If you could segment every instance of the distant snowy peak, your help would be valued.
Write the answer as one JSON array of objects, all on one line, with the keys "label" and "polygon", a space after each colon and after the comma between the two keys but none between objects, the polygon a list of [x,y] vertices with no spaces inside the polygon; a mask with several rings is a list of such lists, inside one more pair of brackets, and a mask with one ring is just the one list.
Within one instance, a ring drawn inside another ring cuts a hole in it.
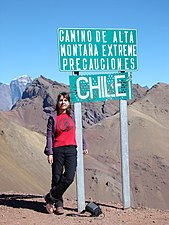
[{"label": "distant snowy peak", "polygon": [[12,104],[13,106],[16,102],[17,101],[21,99],[22,97],[22,95],[26,88],[31,84],[33,80],[30,76],[24,75],[23,75],[11,81],[10,86],[11,93],[12,99]]},{"label": "distant snowy peak", "polygon": [[13,105],[19,100],[22,98],[22,95],[26,88],[31,84],[33,80],[30,76],[26,75],[22,75],[17,78],[13,79],[10,83],[11,84],[6,84],[0,83],[0,110],[6,111],[10,110]]},{"label": "distant snowy peak", "polygon": [[30,76],[26,75],[21,75],[23,76],[19,76],[19,77],[12,80],[11,83],[16,83],[20,86],[26,86],[32,82],[33,80]]}]

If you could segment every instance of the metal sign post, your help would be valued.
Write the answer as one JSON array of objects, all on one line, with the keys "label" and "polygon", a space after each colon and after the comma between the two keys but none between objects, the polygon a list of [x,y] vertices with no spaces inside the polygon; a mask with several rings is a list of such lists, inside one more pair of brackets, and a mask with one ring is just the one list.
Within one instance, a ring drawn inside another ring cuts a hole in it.
[{"label": "metal sign post", "polygon": [[78,76],[69,76],[70,81],[71,99],[75,104],[76,120],[78,132],[77,133],[79,142],[78,159],[77,180],[78,202],[78,207],[79,211],[83,210],[85,200],[84,199],[84,180],[83,161],[83,157],[81,151],[82,151],[80,146],[82,142],[81,137],[82,134],[80,133],[82,129],[81,121],[81,102],[85,102],[104,101],[110,99],[120,100],[120,127],[121,159],[122,181],[122,188],[123,208],[130,208],[130,193],[129,170],[128,143],[128,135],[127,112],[127,99],[132,99],[132,80],[131,73],[122,72],[117,74],[92,75]]},{"label": "metal sign post", "polygon": [[[83,153],[82,135],[82,120],[81,107],[81,103],[74,103],[74,109],[76,125],[76,132],[77,148],[77,169],[76,178],[77,194],[78,208],[78,212],[82,212],[85,208],[85,196],[84,179],[84,170]],[[75,72],[73,73],[79,75],[79,72]]]},{"label": "metal sign post", "polygon": [[128,131],[127,112],[127,100],[120,100],[120,126],[121,150],[121,162],[122,180],[122,193],[123,205],[124,209],[126,208],[130,208],[130,185],[129,166],[129,162],[128,143]]}]

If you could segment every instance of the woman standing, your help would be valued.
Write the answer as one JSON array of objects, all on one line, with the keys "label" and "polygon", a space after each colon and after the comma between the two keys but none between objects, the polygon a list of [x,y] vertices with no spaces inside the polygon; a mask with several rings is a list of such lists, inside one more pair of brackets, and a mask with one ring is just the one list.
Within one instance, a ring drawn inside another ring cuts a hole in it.
[{"label": "woman standing", "polygon": [[[71,109],[70,98],[69,93],[63,92],[58,95],[56,107],[56,111],[52,114],[50,116],[48,120],[47,129],[47,134],[46,147],[44,153],[47,155],[48,163],[52,165],[52,181],[51,188],[50,192],[46,195],[45,199],[46,203],[46,208],[49,213],[64,214],[63,205],[63,194],[71,184],[73,182],[76,170],[77,162],[77,156],[76,129],[75,124],[74,115]],[[83,153],[87,154],[88,152],[85,140],[83,138]]]}]

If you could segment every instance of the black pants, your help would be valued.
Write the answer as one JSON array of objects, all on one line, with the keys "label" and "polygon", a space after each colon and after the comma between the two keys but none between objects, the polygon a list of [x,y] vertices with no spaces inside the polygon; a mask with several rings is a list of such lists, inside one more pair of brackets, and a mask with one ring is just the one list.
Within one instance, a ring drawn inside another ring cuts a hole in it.
[{"label": "black pants", "polygon": [[50,192],[52,196],[55,200],[55,203],[56,207],[61,206],[63,206],[63,197],[62,197],[64,193],[73,181],[75,176],[76,169],[77,163],[77,151],[75,146],[65,146],[61,147],[58,147],[53,149],[53,155],[52,174],[52,187]]}]

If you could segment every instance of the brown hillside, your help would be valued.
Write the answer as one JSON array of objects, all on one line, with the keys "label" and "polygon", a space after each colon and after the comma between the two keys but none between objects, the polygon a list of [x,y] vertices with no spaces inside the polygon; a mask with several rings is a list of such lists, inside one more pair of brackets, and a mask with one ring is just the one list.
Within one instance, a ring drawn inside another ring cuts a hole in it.
[{"label": "brown hillside", "polygon": [[[168,189],[169,191],[169,157],[168,153],[169,145],[169,129],[168,122],[165,122],[169,116],[168,110],[169,108],[167,102],[169,98],[169,86],[165,84],[165,88],[163,89],[164,84],[158,84],[149,91],[147,95],[132,104],[128,108],[129,141],[130,168],[131,182],[131,188],[132,206],[144,206],[169,209]],[[112,176],[120,182],[120,171],[121,165],[120,161],[119,120],[119,113],[114,116],[107,118],[102,122],[85,131],[89,143],[90,155],[101,162],[113,169]],[[151,104],[143,104],[148,101],[147,98]],[[113,189],[113,183],[110,182],[110,185]],[[162,113],[163,109],[165,109],[165,113]]]},{"label": "brown hillside", "polygon": [[50,171],[47,167],[46,160],[42,153],[42,149],[44,148],[44,136],[35,132],[31,131],[8,119],[4,117],[2,113],[0,113],[0,163],[1,167],[0,174],[1,179],[0,183],[0,187],[1,191],[16,191],[38,193],[44,194],[49,186],[48,184],[50,179]]}]

